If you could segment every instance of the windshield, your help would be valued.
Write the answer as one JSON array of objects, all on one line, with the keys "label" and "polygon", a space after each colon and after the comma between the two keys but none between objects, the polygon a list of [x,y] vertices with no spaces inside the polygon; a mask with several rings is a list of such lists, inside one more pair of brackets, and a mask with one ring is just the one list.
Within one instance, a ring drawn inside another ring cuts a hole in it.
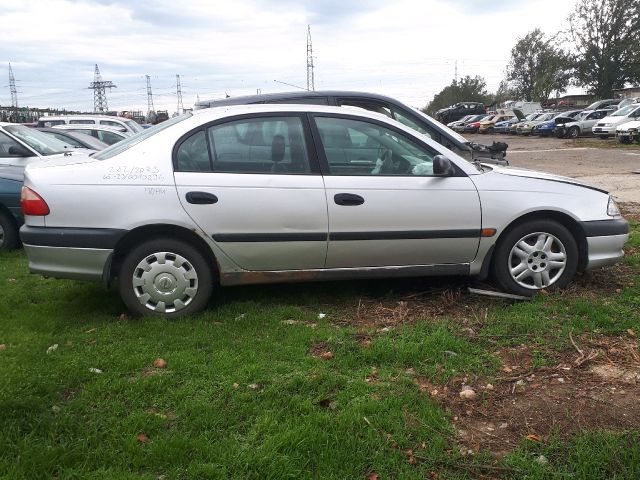
[{"label": "windshield", "polygon": [[138,123],[132,120],[124,120],[124,122],[132,132],[136,133],[140,132],[144,130]]},{"label": "windshield", "polygon": [[143,130],[97,153],[92,155],[92,157],[98,160],[106,160],[125,151],[161,131],[192,116],[192,113],[185,113],[185,114],[178,116]]},{"label": "windshield", "polygon": [[44,156],[52,155],[62,153],[73,148],[72,146],[53,137],[37,130],[20,125],[5,126],[5,131],[17,138],[40,154]]},{"label": "windshield", "polygon": [[611,114],[610,116],[614,117],[615,116],[626,116],[639,107],[636,105],[630,105],[625,107],[624,107]]},{"label": "windshield", "polygon": [[555,114],[551,113],[548,113],[536,118],[536,121],[544,121],[549,120],[553,118]]},{"label": "windshield", "polygon": [[414,109],[412,112],[426,119],[430,125],[438,124],[442,130],[446,131],[447,135],[448,135],[461,143],[466,145],[469,141],[459,134],[451,129],[445,126],[440,124],[434,119],[418,109]]}]

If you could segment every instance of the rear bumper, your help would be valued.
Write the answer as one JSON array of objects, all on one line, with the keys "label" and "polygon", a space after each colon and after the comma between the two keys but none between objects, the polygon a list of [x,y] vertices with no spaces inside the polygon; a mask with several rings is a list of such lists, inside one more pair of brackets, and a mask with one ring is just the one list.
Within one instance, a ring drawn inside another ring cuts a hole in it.
[{"label": "rear bumper", "polygon": [[31,272],[49,277],[100,281],[116,244],[126,232],[125,230],[110,229],[34,227],[25,225],[20,230],[20,234],[29,262],[29,268]]},{"label": "rear bumper", "polygon": [[629,237],[629,227],[627,221],[623,219],[613,219],[609,220],[586,222],[581,222],[586,235],[588,254],[587,262],[585,270],[589,270],[600,267],[614,264],[620,261],[624,256],[623,248]]}]

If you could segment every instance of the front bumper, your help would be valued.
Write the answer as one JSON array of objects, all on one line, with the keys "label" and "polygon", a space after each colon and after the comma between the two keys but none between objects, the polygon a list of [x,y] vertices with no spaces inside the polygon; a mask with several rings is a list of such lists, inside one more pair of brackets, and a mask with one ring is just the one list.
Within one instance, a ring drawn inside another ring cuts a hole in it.
[{"label": "front bumper", "polygon": [[588,256],[585,270],[589,270],[617,263],[623,258],[624,254],[623,248],[629,237],[629,229],[628,222],[621,218],[615,219],[598,221],[582,222],[582,227],[585,233],[587,242]]},{"label": "front bumper", "polygon": [[592,129],[592,133],[596,136],[615,136],[616,134],[616,125],[612,126],[594,126]]}]

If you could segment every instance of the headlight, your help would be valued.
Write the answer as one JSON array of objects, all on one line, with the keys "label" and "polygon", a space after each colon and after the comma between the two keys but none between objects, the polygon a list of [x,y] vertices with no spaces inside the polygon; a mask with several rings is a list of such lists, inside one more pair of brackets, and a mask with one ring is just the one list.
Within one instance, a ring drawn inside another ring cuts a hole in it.
[{"label": "headlight", "polygon": [[616,216],[620,216],[621,214],[619,209],[616,203],[612,197],[609,197],[607,209],[607,215],[614,217]]}]

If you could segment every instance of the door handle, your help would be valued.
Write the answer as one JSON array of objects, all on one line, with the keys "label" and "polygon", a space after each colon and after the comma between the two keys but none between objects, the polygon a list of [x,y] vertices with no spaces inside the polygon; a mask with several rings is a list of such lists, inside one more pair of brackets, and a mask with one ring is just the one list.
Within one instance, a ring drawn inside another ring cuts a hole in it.
[{"label": "door handle", "polygon": [[360,205],[364,203],[364,198],[360,196],[355,194],[345,193],[342,193],[334,195],[334,200],[337,205],[348,206],[355,206]]},{"label": "door handle", "polygon": [[196,191],[194,192],[188,192],[185,197],[187,202],[191,204],[201,205],[206,204],[214,204],[218,202],[218,199],[216,195],[206,192],[200,192]]}]

